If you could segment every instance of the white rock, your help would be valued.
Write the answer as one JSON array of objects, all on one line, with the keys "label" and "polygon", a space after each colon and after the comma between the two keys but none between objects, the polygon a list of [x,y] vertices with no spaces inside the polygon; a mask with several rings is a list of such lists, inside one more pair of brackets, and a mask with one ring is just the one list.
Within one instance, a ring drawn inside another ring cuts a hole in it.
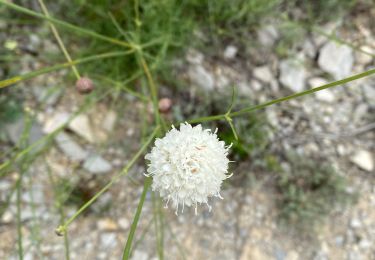
[{"label": "white rock", "polygon": [[375,106],[375,80],[371,80],[373,81],[368,81],[364,83],[362,87],[364,95],[369,104]]},{"label": "white rock", "polygon": [[260,91],[262,88],[262,86],[260,82],[256,80],[251,80],[250,82],[250,86],[252,90],[256,91]]},{"label": "white rock", "polygon": [[188,72],[190,80],[199,87],[203,89],[208,91],[212,91],[214,88],[214,79],[210,72],[207,71],[203,66],[199,65],[195,66],[190,67]]},{"label": "white rock", "polygon": [[[329,103],[333,102],[335,100],[335,96],[334,95],[330,89],[327,89],[316,92],[315,91],[315,95],[318,100]],[[311,88],[315,88],[327,84],[327,82],[325,79],[321,78],[311,78],[308,82]]]},{"label": "white rock", "polygon": [[139,250],[135,250],[133,253],[133,257],[130,259],[135,260],[148,260],[149,258],[148,254],[145,252]]},{"label": "white rock", "polygon": [[107,112],[103,122],[103,129],[107,131],[108,132],[112,132],[116,122],[117,116],[115,112],[111,110]]},{"label": "white rock", "polygon": [[95,136],[92,129],[88,116],[83,114],[81,114],[77,116],[69,123],[69,129],[76,133],[78,135],[85,139],[87,141],[91,143],[95,142]]},{"label": "white rock", "polygon": [[272,25],[267,25],[258,30],[257,36],[258,34],[258,39],[261,44],[267,47],[270,47],[274,45],[277,40],[279,36],[279,33],[276,28]]},{"label": "white rock", "polygon": [[372,48],[368,46],[361,46],[360,49],[364,51],[363,52],[357,51],[355,52],[355,56],[356,62],[362,65],[366,65],[372,62],[373,58],[374,57],[369,54],[371,54],[375,55],[375,49]]},{"label": "white rock", "polygon": [[189,63],[193,64],[198,65],[202,63],[204,59],[204,55],[196,50],[192,49],[189,49],[187,52],[186,58]]},{"label": "white rock", "polygon": [[55,141],[59,149],[72,160],[75,161],[81,161],[85,159],[87,157],[88,153],[67,134],[63,132],[60,132],[59,134],[55,136]]},{"label": "white rock", "polygon": [[327,42],[321,49],[318,61],[319,67],[324,71],[331,74],[336,80],[342,79],[349,76],[351,73],[353,65],[353,59],[354,61],[352,50],[351,48],[345,45],[340,45],[332,41]]},{"label": "white rock", "polygon": [[350,158],[351,162],[352,162],[362,169],[366,171],[371,172],[374,170],[374,166],[373,157],[372,153],[366,150],[360,150]]},{"label": "white rock", "polygon": [[63,125],[67,123],[69,119],[70,115],[69,113],[65,112],[60,112],[53,115],[45,122],[43,129],[44,133],[48,134],[54,131],[59,128]]},{"label": "white rock", "polygon": [[87,157],[83,165],[84,169],[85,169],[90,172],[95,174],[99,173],[103,173],[108,172],[112,170],[112,165],[106,160],[99,155],[93,154]]},{"label": "white rock", "polygon": [[117,238],[115,233],[103,233],[100,237],[100,242],[101,247],[108,249],[108,248],[112,248],[116,247],[117,243]]},{"label": "white rock", "polygon": [[362,226],[362,224],[360,220],[356,218],[352,218],[354,219],[351,219],[350,223],[350,227],[354,228],[358,228]]},{"label": "white rock", "polygon": [[226,47],[224,51],[223,55],[225,59],[231,59],[235,58],[236,55],[238,51],[238,48],[236,46],[230,45]]},{"label": "white rock", "polygon": [[307,41],[306,39],[303,45],[303,51],[309,58],[314,59],[316,54],[316,50],[314,45],[311,40],[307,39]]},{"label": "white rock", "polygon": [[254,68],[253,73],[254,77],[264,82],[269,83],[273,80],[273,76],[271,71],[269,67],[267,66],[260,66],[262,67],[258,67]]},{"label": "white rock", "polygon": [[116,222],[109,218],[104,218],[106,219],[100,219],[97,224],[98,229],[104,231],[114,231],[118,229],[118,226]]},{"label": "white rock", "polygon": [[299,92],[304,90],[305,86],[305,76],[306,74],[305,69],[301,63],[295,60],[283,60],[280,64],[280,82],[294,92]]},{"label": "white rock", "polygon": [[123,229],[126,229],[130,227],[130,223],[128,219],[124,218],[120,218],[118,221],[119,226]]}]

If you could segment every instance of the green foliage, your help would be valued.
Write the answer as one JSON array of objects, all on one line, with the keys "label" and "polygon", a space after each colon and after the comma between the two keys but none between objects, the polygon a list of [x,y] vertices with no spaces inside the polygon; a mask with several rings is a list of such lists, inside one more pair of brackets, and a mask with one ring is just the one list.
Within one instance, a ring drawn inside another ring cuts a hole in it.
[{"label": "green foliage", "polygon": [[22,113],[22,108],[21,103],[17,99],[10,91],[6,90],[0,90],[0,118],[1,126],[5,125],[7,123],[14,122]]},{"label": "green foliage", "polygon": [[224,123],[220,128],[219,134],[219,138],[223,140],[227,144],[232,143],[231,154],[232,158],[236,161],[245,160],[250,156],[255,157],[263,153],[269,142],[269,133],[267,127],[267,121],[265,116],[261,113],[255,114],[256,113],[243,117],[234,119],[233,122],[234,127],[238,136],[238,140],[236,140],[232,131],[228,124]]},{"label": "green foliage", "polygon": [[278,194],[278,205],[280,212],[280,217],[290,223],[294,224],[298,227],[312,227],[321,221],[326,216],[337,206],[343,206],[355,200],[356,195],[348,193],[346,190],[347,185],[344,177],[338,175],[332,167],[325,161],[320,161],[293,155],[288,155],[287,158],[291,165],[290,169],[282,169],[278,172],[276,185]]}]

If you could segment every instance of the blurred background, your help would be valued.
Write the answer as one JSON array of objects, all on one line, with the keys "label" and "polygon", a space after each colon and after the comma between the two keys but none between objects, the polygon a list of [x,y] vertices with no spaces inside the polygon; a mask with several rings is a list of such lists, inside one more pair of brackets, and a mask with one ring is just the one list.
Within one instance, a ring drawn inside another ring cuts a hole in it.
[{"label": "blurred background", "polygon": [[[2,0],[0,4],[0,80],[21,76],[23,81],[0,89],[0,259],[40,259],[121,259],[123,250],[142,190],[145,168],[143,157],[117,182],[85,211],[70,224],[66,238],[55,235],[55,228],[73,214],[126,166],[153,130],[153,108],[149,92],[150,74],[158,92],[159,110],[167,125],[199,117],[226,113],[231,103],[232,89],[237,93],[233,111],[306,90],[374,68],[375,46],[375,3],[371,0],[320,0],[314,1],[292,0],[248,0],[218,1],[136,0],[9,1],[27,9],[7,6]],[[375,126],[375,77],[370,76],[347,84],[269,107],[232,119],[238,135],[237,141],[227,121],[203,122],[204,127],[218,130],[219,137],[228,144],[233,143],[230,155],[232,177],[223,184],[222,200],[212,199],[212,212],[201,205],[197,217],[191,208],[176,216],[173,209],[164,209],[164,202],[153,192],[148,192],[131,251],[131,259],[274,259],[278,260],[301,259],[375,259],[375,174],[374,170]],[[68,62],[56,38],[61,40],[72,60],[80,60],[74,69],[57,65]],[[51,29],[50,23],[27,10],[52,16],[56,28]],[[131,49],[118,41],[142,47],[142,51],[122,53]]]}]

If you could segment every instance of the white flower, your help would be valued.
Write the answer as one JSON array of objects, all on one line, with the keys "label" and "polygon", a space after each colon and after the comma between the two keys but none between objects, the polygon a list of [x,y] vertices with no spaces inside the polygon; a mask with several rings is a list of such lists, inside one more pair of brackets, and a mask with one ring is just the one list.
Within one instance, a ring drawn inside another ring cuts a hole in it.
[{"label": "white flower", "polygon": [[225,146],[224,142],[219,140],[215,132],[213,133],[208,129],[203,130],[201,124],[194,127],[187,123],[180,125],[180,130],[173,128],[161,139],[156,139],[155,144],[151,151],[144,158],[149,161],[147,172],[149,176],[153,176],[152,190],[160,192],[160,196],[167,200],[167,204],[171,200],[177,214],[179,205],[182,204],[182,212],[185,206],[195,206],[195,212],[197,215],[197,204],[206,203],[211,211],[211,207],[208,204],[208,198],[214,196],[222,198],[219,192],[223,180],[231,176],[226,175],[229,161],[227,157],[230,146]]}]

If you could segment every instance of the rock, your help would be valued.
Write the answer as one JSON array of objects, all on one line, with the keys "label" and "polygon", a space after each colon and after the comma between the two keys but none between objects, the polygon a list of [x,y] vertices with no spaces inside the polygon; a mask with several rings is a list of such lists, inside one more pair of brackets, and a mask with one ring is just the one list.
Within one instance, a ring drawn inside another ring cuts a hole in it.
[{"label": "rock", "polygon": [[258,40],[262,45],[266,47],[270,47],[274,45],[277,40],[279,36],[279,33],[276,28],[272,25],[267,25],[263,27],[257,32]]},{"label": "rock", "polygon": [[[314,93],[317,99],[324,102],[331,103],[335,101],[335,97],[331,90],[330,89],[326,89]],[[311,78],[308,82],[312,89],[313,88],[319,87],[328,83],[325,79],[321,78]]]},{"label": "rock", "polygon": [[369,104],[373,106],[375,106],[375,80],[369,80],[371,81],[366,81],[362,86],[362,88],[364,96]]},{"label": "rock", "polygon": [[253,73],[254,77],[257,79],[266,83],[270,83],[273,79],[273,75],[269,67],[267,66],[260,66],[262,67],[258,67],[254,68]]},{"label": "rock", "polygon": [[58,112],[60,113],[56,113],[48,119],[46,121],[43,127],[43,129],[44,133],[48,134],[54,132],[54,131],[62,126],[67,123],[70,117],[70,114],[65,112]]},{"label": "rock", "polygon": [[116,113],[113,111],[111,110],[107,112],[103,122],[103,124],[102,126],[105,131],[109,133],[113,131],[116,121],[117,117]]},{"label": "rock", "polygon": [[11,223],[11,222],[16,220],[12,213],[8,210],[6,210],[3,214],[1,220],[2,223],[7,224]]},{"label": "rock", "polygon": [[335,242],[336,246],[341,247],[344,245],[344,237],[342,236],[339,236],[335,237]]},{"label": "rock", "polygon": [[85,169],[90,172],[96,174],[100,173],[104,173],[108,172],[112,170],[112,165],[106,160],[99,155],[93,154],[87,157],[83,165],[84,169]]},{"label": "rock", "polygon": [[127,229],[129,228],[131,223],[130,223],[128,219],[124,218],[120,218],[119,220],[118,218],[118,223],[121,228],[123,229]]},{"label": "rock", "polygon": [[308,39],[304,42],[302,49],[303,47],[303,53],[305,53],[309,58],[314,59],[316,55],[316,49],[312,41]]},{"label": "rock", "polygon": [[134,260],[148,260],[149,258],[148,254],[145,252],[139,250],[135,250],[133,253],[133,255],[131,259]]},{"label": "rock", "polygon": [[212,75],[202,66],[200,65],[196,65],[198,66],[193,66],[189,68],[188,72],[190,80],[199,87],[207,91],[211,91],[214,90],[214,79]]},{"label": "rock", "polygon": [[[17,144],[18,144],[21,138],[23,133],[25,130],[25,119],[22,117],[13,123],[11,123],[6,125],[6,131],[8,136],[12,143]],[[42,129],[42,127],[35,121],[31,123],[31,126],[28,133],[28,138],[27,140],[29,144],[33,144],[44,136]]]},{"label": "rock", "polygon": [[260,91],[262,88],[262,86],[260,82],[256,80],[251,80],[250,83],[250,88],[255,91]]},{"label": "rock", "polygon": [[366,171],[371,172],[375,169],[374,168],[373,156],[371,152],[366,150],[361,150],[357,152],[349,159],[360,168]]},{"label": "rock", "polygon": [[118,229],[118,226],[116,222],[109,218],[104,218],[106,219],[100,219],[97,224],[98,229],[102,231],[114,231]]},{"label": "rock", "polygon": [[186,59],[189,63],[197,65],[202,64],[204,59],[204,55],[196,50],[192,49],[189,49],[187,52]]},{"label": "rock", "polygon": [[236,55],[238,51],[238,48],[232,45],[228,45],[225,49],[223,54],[224,58],[229,60],[235,58]]},{"label": "rock", "polygon": [[360,49],[364,51],[362,52],[359,51],[355,52],[355,59],[357,63],[365,66],[372,62],[373,58],[374,57],[369,54],[371,54],[375,55],[375,50],[368,46],[361,46]]},{"label": "rock", "polygon": [[88,153],[67,134],[63,132],[61,132],[55,136],[55,141],[59,149],[67,156],[72,160],[75,161],[82,161],[87,157]]},{"label": "rock", "polygon": [[111,232],[112,233],[105,233],[101,234],[100,239],[100,245],[101,247],[106,249],[111,248],[115,248],[117,245],[117,239],[116,234]]},{"label": "rock", "polygon": [[43,86],[44,87],[38,86],[34,86],[32,89],[34,95],[38,102],[42,104],[47,104],[45,105],[51,106],[55,105],[61,96],[63,92],[61,88],[50,88]]},{"label": "rock", "polygon": [[94,143],[95,141],[95,136],[91,126],[90,121],[87,115],[83,114],[80,114],[74,118],[69,124],[69,129],[76,133],[76,134],[80,136],[90,143]]},{"label": "rock", "polygon": [[294,92],[299,92],[304,90],[305,86],[305,70],[302,64],[298,63],[297,61],[291,60],[284,60],[280,62],[280,82]]},{"label": "rock", "polygon": [[350,220],[350,227],[353,228],[358,228],[362,226],[362,225],[361,221],[357,218],[354,218]]},{"label": "rock", "polygon": [[323,46],[320,52],[318,60],[318,64],[321,69],[326,72],[331,74],[336,80],[342,79],[349,76],[351,73],[353,65],[353,59],[354,61],[352,50],[351,48],[345,45],[340,45],[332,41],[330,41]]}]

